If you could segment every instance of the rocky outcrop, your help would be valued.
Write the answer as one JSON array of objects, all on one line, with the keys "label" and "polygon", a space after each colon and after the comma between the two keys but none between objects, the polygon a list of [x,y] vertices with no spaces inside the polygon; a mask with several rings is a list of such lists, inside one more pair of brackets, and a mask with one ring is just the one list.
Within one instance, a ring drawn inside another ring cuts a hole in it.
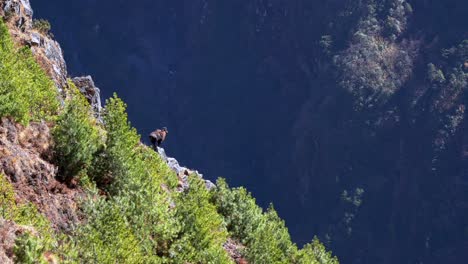
[{"label": "rocky outcrop", "polygon": [[0,15],[6,19],[11,34],[14,40],[22,45],[26,45],[30,46],[33,53],[36,57],[39,63],[51,78],[54,82],[61,95],[64,95],[64,90],[67,86],[67,70],[61,47],[49,34],[38,31],[33,26],[33,12],[29,0],[0,0]]},{"label": "rocky outcrop", "polygon": [[90,104],[96,117],[99,121],[101,119],[101,115],[100,115],[102,108],[100,94],[100,89],[96,87],[93,80],[91,76],[85,76],[83,77],[76,77],[72,79],[73,82],[77,87],[80,91],[86,98]]},{"label": "rocky outcrop", "polygon": [[65,231],[69,231],[72,225],[78,222],[77,207],[77,200],[85,194],[79,189],[70,189],[64,184],[56,180],[57,167],[49,162],[51,155],[51,136],[49,126],[45,123],[32,123],[26,127],[15,123],[3,117],[0,124],[0,173],[4,174],[14,187],[17,198],[20,202],[31,202],[37,207],[39,211],[49,219],[54,229]]},{"label": "rocky outcrop", "polygon": [[[167,156],[164,149],[159,147],[157,147],[157,151],[160,156],[165,160],[170,168],[177,174],[179,182],[178,187],[178,191],[181,192],[185,191],[189,188],[189,184],[188,177],[193,176],[191,175],[197,176],[203,179],[203,175],[198,172],[199,171],[189,169],[180,165],[178,161],[174,158],[170,157]],[[204,180],[206,188],[209,190],[216,188],[216,185],[212,182],[208,180]]]}]

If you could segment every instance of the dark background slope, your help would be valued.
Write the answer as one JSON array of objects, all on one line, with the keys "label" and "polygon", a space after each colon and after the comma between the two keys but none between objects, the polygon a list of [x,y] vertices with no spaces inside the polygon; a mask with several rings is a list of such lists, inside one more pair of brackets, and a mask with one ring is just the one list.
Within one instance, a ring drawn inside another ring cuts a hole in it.
[{"label": "dark background slope", "polygon": [[[339,81],[352,79],[343,68],[350,67],[357,75],[362,68],[342,65],[355,53],[364,54],[367,48],[359,49],[360,42],[353,37],[372,16],[383,26],[397,0],[386,0],[377,5],[375,15],[369,13],[370,0],[356,1],[329,0],[325,1],[238,0],[234,1],[166,1],[144,0],[133,1],[87,0],[79,1],[31,0],[36,16],[50,19],[54,33],[64,50],[70,73],[74,75],[91,74],[107,99],[114,90],[128,103],[130,119],[144,137],[155,127],[166,126],[171,130],[164,148],[187,166],[199,169],[209,180],[223,175],[234,186],[245,185],[264,207],[273,202],[290,229],[294,240],[299,243],[308,242],[316,233],[346,263],[456,263],[466,258],[468,233],[467,188],[466,132],[465,115],[456,109],[464,108],[466,84],[460,81],[461,92],[451,92],[450,84],[432,84],[427,77],[427,63],[433,63],[449,76],[465,57],[443,58],[440,51],[457,45],[467,38],[466,12],[468,5],[463,0],[433,1],[410,1],[413,11],[400,18],[406,29],[394,39],[386,33],[365,33],[407,55],[410,61],[409,74],[399,82],[395,93],[371,110],[355,111],[355,100]],[[446,131],[455,117],[460,119],[453,132]],[[325,45],[323,35],[330,35],[333,44]]]}]

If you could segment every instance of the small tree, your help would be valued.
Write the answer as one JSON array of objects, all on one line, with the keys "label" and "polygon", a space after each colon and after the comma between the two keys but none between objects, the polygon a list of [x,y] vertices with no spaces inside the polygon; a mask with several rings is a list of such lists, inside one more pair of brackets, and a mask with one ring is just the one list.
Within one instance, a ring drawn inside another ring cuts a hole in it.
[{"label": "small tree", "polygon": [[51,25],[50,25],[49,21],[48,21],[44,19],[34,19],[33,22],[33,28],[43,34],[47,35],[49,34],[51,29]]},{"label": "small tree", "polygon": [[176,263],[217,263],[222,264],[233,263],[222,246],[226,241],[228,234],[222,216],[217,213],[216,206],[210,202],[212,194],[206,189],[204,181],[195,175],[190,175],[189,180],[190,186],[188,192],[180,196],[177,207],[177,215],[180,221],[183,225],[179,240],[175,242],[172,248],[172,253],[175,257]]},{"label": "small tree", "polygon": [[82,173],[86,173],[86,171],[91,164],[93,159],[93,155],[97,152],[101,144],[101,140],[100,131],[92,114],[90,106],[84,97],[75,86],[70,83],[72,90],[72,97],[66,102],[66,106],[63,112],[59,116],[55,127],[53,131],[55,156],[63,180],[68,180]]}]

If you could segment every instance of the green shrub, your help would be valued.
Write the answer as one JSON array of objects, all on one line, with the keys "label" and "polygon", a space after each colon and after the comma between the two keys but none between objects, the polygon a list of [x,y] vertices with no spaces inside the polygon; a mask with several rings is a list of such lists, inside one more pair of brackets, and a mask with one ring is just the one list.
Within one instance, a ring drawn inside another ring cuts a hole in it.
[{"label": "green shrub", "polygon": [[190,175],[189,180],[190,186],[188,192],[180,196],[177,205],[177,216],[179,220],[183,225],[179,240],[175,242],[172,248],[172,255],[175,256],[175,263],[233,263],[222,246],[226,241],[228,234],[222,217],[217,213],[215,205],[210,203],[211,193],[206,189],[204,181],[199,178],[195,175]]},{"label": "green shrub", "polygon": [[119,192],[129,178],[133,178],[137,175],[128,175],[134,173],[136,167],[135,160],[136,153],[139,142],[139,137],[135,129],[130,126],[126,112],[126,104],[115,95],[106,101],[106,106],[103,113],[104,128],[107,132],[106,147],[99,154],[93,166],[93,171],[92,175],[93,179],[99,183],[107,183],[112,182],[113,192],[115,193]]},{"label": "green shrub", "polygon": [[320,242],[317,238],[314,238],[312,242],[308,244],[304,245],[302,249],[298,251],[296,263],[301,264],[339,264],[338,259],[332,256],[331,252],[327,252],[324,246]]},{"label": "green shrub", "polygon": [[244,244],[249,244],[252,239],[251,235],[253,234],[255,229],[259,226],[262,219],[262,209],[256,204],[255,200],[245,188],[230,189],[224,179],[218,179],[217,184],[217,188],[214,196],[213,197],[214,203],[217,205],[218,211],[224,218],[228,229],[232,236],[240,241]]},{"label": "green shrub", "polygon": [[284,221],[280,219],[273,207],[270,207],[264,214],[261,208],[255,203],[255,199],[243,188],[238,188],[230,189],[223,178],[217,181],[217,187],[212,198],[217,207],[218,212],[223,216],[231,236],[239,240],[246,246],[244,254],[251,263],[267,264],[274,263],[304,263],[313,264],[318,263],[323,264],[327,263],[334,264],[338,263],[336,259],[331,257],[331,253],[328,253],[318,240],[314,239],[314,241],[300,250],[292,242],[288,230],[285,225]]},{"label": "green shrub", "polygon": [[251,235],[250,243],[247,246],[246,256],[249,261],[253,263],[263,264],[284,263],[292,263],[297,251],[297,247],[291,241],[290,236],[283,220],[280,219],[273,207],[270,207],[264,215],[262,220],[257,228]]},{"label": "green shrub", "polygon": [[33,28],[38,31],[44,34],[48,35],[51,29],[51,27],[50,22],[44,19],[34,19],[33,22]]},{"label": "green shrub", "polygon": [[15,47],[4,22],[0,21],[0,117],[9,116],[26,125],[31,120],[51,120],[57,112],[59,105],[57,98],[58,94],[54,84],[39,65],[37,63],[30,49],[25,47],[19,49]]},{"label": "green shrub", "polygon": [[140,138],[135,129],[130,126],[126,112],[126,105],[115,95],[107,101],[103,115],[104,127],[107,132],[105,147],[100,151],[89,174],[101,187],[106,189],[112,197],[112,201],[118,208],[128,223],[144,254],[148,256],[157,256],[164,257],[168,255],[168,250],[179,229],[175,216],[175,210],[170,208],[171,198],[169,191],[177,185],[177,179],[174,174],[160,157],[152,150],[140,144]]},{"label": "green shrub", "polygon": [[214,196],[214,200],[217,206],[218,210],[223,216],[228,225],[228,229],[234,237],[241,241],[246,247],[245,254],[250,262],[257,263],[290,263],[292,260],[297,250],[296,246],[292,243],[287,229],[283,221],[278,216],[272,206],[264,215],[262,209],[256,204],[254,198],[243,188],[230,189],[224,180],[220,179],[217,183],[218,187]]},{"label": "green shrub", "polygon": [[15,259],[14,257],[16,263],[29,264],[45,264],[48,262],[44,259],[43,254],[45,251],[45,247],[41,239],[33,235],[28,232],[25,232],[17,237],[15,241],[14,249]]},{"label": "green shrub", "polygon": [[0,217],[4,218],[5,219],[13,219],[15,212],[14,208],[16,208],[15,195],[13,188],[9,182],[7,181],[6,176],[1,173],[0,174]]},{"label": "green shrub", "polygon": [[120,210],[119,206],[112,202],[105,201],[104,199],[99,198],[95,199],[89,199],[84,208],[85,215],[88,217],[87,224],[80,226],[74,235],[81,263],[99,263],[103,264],[120,263],[145,263],[139,242],[135,237],[129,224],[126,220],[124,215]]},{"label": "green shrub", "polygon": [[53,131],[55,158],[59,167],[59,173],[64,180],[69,180],[79,174],[84,174],[92,163],[93,156],[102,144],[102,137],[98,126],[92,114],[90,106],[84,96],[80,94],[76,87],[71,84],[72,92],[72,97],[66,102],[66,106],[64,110],[59,116]]}]

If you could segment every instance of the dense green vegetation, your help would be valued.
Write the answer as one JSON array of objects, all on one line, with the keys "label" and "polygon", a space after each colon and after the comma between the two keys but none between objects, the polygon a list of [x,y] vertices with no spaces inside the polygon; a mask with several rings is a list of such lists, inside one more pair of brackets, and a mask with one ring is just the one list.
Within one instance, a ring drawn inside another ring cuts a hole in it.
[{"label": "dense green vegetation", "polygon": [[29,48],[25,47],[20,48],[15,46],[9,35],[8,29],[4,23],[0,21],[0,116],[7,116],[12,117],[18,121],[25,124],[32,120],[50,120],[57,112],[59,104],[57,100],[58,95],[53,83],[40,66],[38,65]]},{"label": "dense green vegetation", "polygon": [[234,263],[223,246],[229,237],[241,242],[245,246],[243,256],[251,263],[337,263],[317,240],[300,250],[291,240],[287,228],[271,206],[265,213],[244,188],[230,189],[223,179],[218,182],[218,187],[208,191],[203,180],[196,175],[188,176],[190,188],[182,192],[176,190],[178,178],[158,154],[141,143],[140,137],[128,120],[125,103],[115,95],[106,101],[102,124],[96,120],[87,101],[70,81],[64,107],[60,109],[54,85],[38,65],[27,48],[15,49],[4,24],[0,23],[1,50],[0,87],[0,116],[7,116],[25,124],[32,120],[53,120],[54,159],[50,160],[60,167],[57,178],[67,183],[75,179],[87,192],[87,198],[82,201],[80,210],[85,219],[66,233],[52,230],[51,225],[33,204],[17,203],[13,188],[4,175],[0,175],[0,217],[31,228],[38,233],[26,232],[18,236],[14,248],[16,261],[22,263],[40,263],[44,261],[44,252],[52,252],[64,263]]},{"label": "dense green vegetation", "polygon": [[246,246],[245,253],[248,259],[254,263],[334,263],[338,263],[337,259],[331,256],[320,243],[317,239],[300,250],[298,250],[296,245],[292,243],[287,229],[283,220],[281,220],[272,206],[265,212],[257,205],[254,198],[242,187],[230,189],[224,179],[217,180],[217,188],[213,197],[214,202],[217,206],[219,213],[224,216],[229,231],[233,237],[239,240]]},{"label": "dense green vegetation", "polygon": [[84,175],[91,164],[94,155],[100,147],[101,143],[100,128],[97,126],[96,121],[92,116],[92,112],[86,99],[70,81],[69,85],[73,96],[67,100],[65,108],[58,117],[53,133],[55,145],[55,151],[56,161],[60,168],[61,175],[65,180],[69,180],[74,176],[79,174]]}]

